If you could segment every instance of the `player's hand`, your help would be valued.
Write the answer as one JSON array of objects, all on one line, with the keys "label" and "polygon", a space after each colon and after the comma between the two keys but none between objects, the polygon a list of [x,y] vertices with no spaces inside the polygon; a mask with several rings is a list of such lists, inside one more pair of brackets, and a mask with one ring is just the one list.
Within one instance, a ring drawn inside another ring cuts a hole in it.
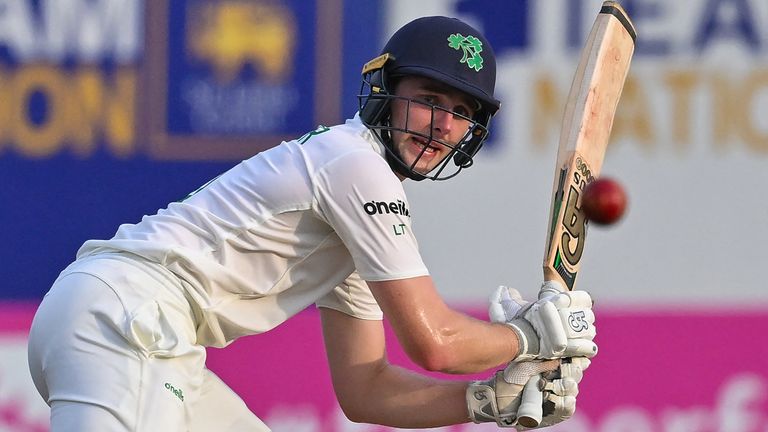
[{"label": "player's hand", "polygon": [[525,361],[535,359],[548,359],[572,357],[593,357],[597,352],[597,346],[593,341],[596,333],[595,318],[592,309],[592,299],[586,291],[564,291],[557,282],[549,281],[543,284],[537,302],[529,303],[524,301],[516,289],[501,286],[492,294],[489,310],[490,321],[507,324],[518,334],[520,349],[515,361]]},{"label": "player's hand", "polygon": [[524,391],[521,405],[518,411],[518,423],[516,427],[519,430],[527,430],[551,426],[566,420],[573,416],[576,408],[576,398],[579,392],[578,385],[583,377],[584,370],[590,365],[590,360],[584,357],[578,357],[570,359],[564,359],[556,371],[549,373],[545,373],[539,383],[542,392]]},{"label": "player's hand", "polygon": [[499,371],[488,380],[471,382],[467,389],[466,396],[470,418],[474,423],[495,422],[502,427],[514,427],[520,430],[549,426],[559,423],[571,417],[575,411],[578,385],[589,362],[587,358],[579,358],[572,362],[563,363],[559,360],[513,362],[504,371]]},{"label": "player's hand", "polygon": [[[540,388],[540,382],[543,373],[555,371],[559,366],[559,360],[550,360],[546,361],[533,361],[512,363],[504,370],[497,371],[489,380],[472,382],[467,386],[466,397],[470,418],[474,423],[494,422],[503,427],[513,427],[517,425],[518,410],[523,402],[523,393],[529,394],[524,401],[529,404],[531,399],[539,403],[540,409],[543,405],[543,394]],[[540,394],[531,396],[531,392]]]}]

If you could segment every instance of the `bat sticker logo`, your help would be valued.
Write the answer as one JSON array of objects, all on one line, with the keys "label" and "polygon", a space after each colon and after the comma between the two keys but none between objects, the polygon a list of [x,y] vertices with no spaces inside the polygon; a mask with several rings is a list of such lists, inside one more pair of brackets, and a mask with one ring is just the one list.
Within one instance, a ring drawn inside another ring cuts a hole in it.
[{"label": "bat sticker logo", "polygon": [[[577,205],[580,194],[579,190],[571,184],[563,216],[562,223],[565,230],[562,235],[562,240],[563,254],[565,258],[570,265],[575,266],[579,263],[583,253],[586,230],[586,220],[583,213]],[[569,245],[571,239],[576,240],[576,247],[572,250]]]},{"label": "bat sticker logo", "polygon": [[[561,234],[558,251],[555,256],[554,267],[561,276],[569,289],[573,289],[578,266],[583,255],[587,226],[587,220],[579,205],[579,200],[581,192],[586,185],[594,179],[592,170],[579,156],[576,160],[576,170],[566,186],[563,169],[560,175],[560,185],[556,194],[558,205],[556,211],[560,212],[562,206],[562,216],[560,220],[563,230]],[[565,189],[567,185],[567,197]]]},{"label": "bat sticker logo", "polygon": [[574,285],[576,276],[576,272],[572,272],[567,269],[564,263],[559,248],[556,252],[556,254],[553,265],[557,272],[563,279],[567,286],[571,291]]}]

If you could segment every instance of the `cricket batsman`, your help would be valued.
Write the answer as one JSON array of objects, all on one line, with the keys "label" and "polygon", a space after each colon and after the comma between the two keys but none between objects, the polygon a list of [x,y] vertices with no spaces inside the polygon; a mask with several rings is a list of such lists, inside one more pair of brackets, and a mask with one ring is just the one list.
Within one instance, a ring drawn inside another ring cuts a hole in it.
[{"label": "cricket batsman", "polygon": [[[319,309],[332,382],[339,403],[349,420],[401,428],[425,428],[472,422],[492,422],[501,427],[526,428],[518,420],[519,406],[537,406],[543,415],[539,428],[558,423],[572,416],[583,371],[597,351],[592,301],[585,291],[556,294],[547,286],[533,302],[525,303],[516,291],[500,287],[492,297],[489,321],[472,318],[445,305],[420,254],[402,181],[444,180],[469,167],[488,136],[491,120],[501,105],[494,95],[496,63],[492,46],[478,30],[455,18],[436,16],[415,19],[393,34],[379,56],[364,65],[358,114],[341,125],[319,128],[244,160],[184,198],[135,223],[120,225],[112,238],[86,241],[77,253],[76,260],[63,270],[39,306],[29,336],[29,366],[36,388],[51,408],[51,431],[268,431],[267,427],[226,384],[205,367],[206,347],[224,347],[241,337],[268,332],[312,304]],[[388,363],[385,353],[383,318],[387,317],[408,357],[425,370],[462,375],[498,369],[483,381],[435,379]],[[569,327],[568,316],[586,316],[578,328]],[[283,379],[301,382],[306,371],[298,370]],[[264,400],[281,389],[263,389]]]}]

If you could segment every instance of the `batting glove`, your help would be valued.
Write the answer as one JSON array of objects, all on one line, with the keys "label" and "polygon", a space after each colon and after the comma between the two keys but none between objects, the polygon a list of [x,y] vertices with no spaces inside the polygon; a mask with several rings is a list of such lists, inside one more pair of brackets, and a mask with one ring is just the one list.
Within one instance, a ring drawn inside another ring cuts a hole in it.
[{"label": "batting glove", "polygon": [[492,296],[488,314],[492,322],[505,323],[515,331],[519,340],[519,351],[516,361],[526,361],[536,359],[550,359],[572,357],[592,357],[597,354],[597,346],[593,341],[596,334],[595,317],[592,308],[592,299],[586,291],[565,291],[557,282],[549,281],[543,284],[537,302],[529,303],[524,301],[517,290],[500,285]]},{"label": "batting glove", "polygon": [[584,357],[577,357],[569,359],[563,359],[558,370],[545,374],[539,382],[540,393],[531,391],[523,396],[523,402],[518,411],[518,430],[527,430],[551,426],[571,418],[575,412],[576,406],[576,398],[579,392],[578,385],[583,377],[584,370],[590,365],[590,360]]},{"label": "batting glove", "polygon": [[470,382],[466,392],[466,397],[470,419],[476,423],[493,422],[502,427],[513,427],[519,430],[526,430],[554,425],[571,417],[575,411],[578,385],[589,362],[587,358],[579,358],[569,363],[560,363],[560,360],[513,362],[504,371],[498,371],[490,380]]}]

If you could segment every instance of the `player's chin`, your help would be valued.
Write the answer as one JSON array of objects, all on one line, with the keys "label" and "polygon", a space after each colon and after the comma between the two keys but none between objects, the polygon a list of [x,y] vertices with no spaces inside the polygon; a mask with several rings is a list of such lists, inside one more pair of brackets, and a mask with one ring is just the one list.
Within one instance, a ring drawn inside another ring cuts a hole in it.
[{"label": "player's chin", "polygon": [[413,169],[416,172],[423,175],[426,175],[430,173],[440,166],[447,156],[447,152],[436,156],[433,155],[427,156],[427,159],[424,159],[425,154],[418,160]]}]

